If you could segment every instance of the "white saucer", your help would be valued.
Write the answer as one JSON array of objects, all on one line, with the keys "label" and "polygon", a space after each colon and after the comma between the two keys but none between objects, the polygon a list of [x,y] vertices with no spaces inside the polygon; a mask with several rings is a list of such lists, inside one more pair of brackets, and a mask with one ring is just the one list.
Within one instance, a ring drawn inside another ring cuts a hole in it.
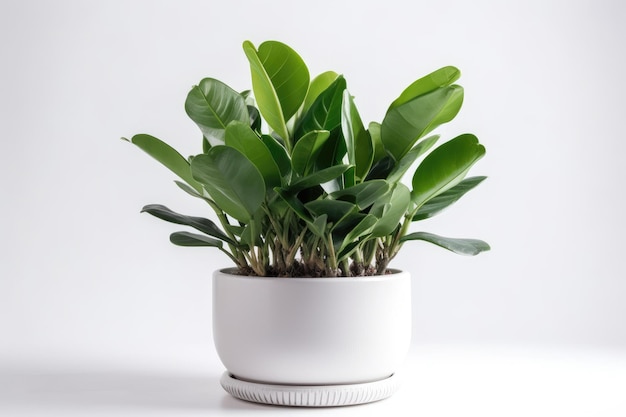
[{"label": "white saucer", "polygon": [[238,379],[226,371],[222,376],[220,382],[223,388],[230,394],[236,398],[252,402],[276,405],[308,407],[329,407],[362,404],[381,400],[387,398],[397,391],[399,384],[397,376],[393,375],[381,380],[365,383],[341,385],[308,385],[304,386],[294,385],[277,385],[246,381]]}]

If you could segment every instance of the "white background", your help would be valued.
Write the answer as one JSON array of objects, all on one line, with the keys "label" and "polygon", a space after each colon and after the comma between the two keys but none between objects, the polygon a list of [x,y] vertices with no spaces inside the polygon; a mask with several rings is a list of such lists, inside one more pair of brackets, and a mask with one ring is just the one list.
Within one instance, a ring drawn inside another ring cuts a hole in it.
[{"label": "white background", "polygon": [[393,265],[413,274],[414,346],[512,347],[518,349],[626,351],[626,269],[624,265],[624,192],[626,141],[623,134],[626,12],[620,1],[383,1],[140,1],[3,1],[0,5],[0,192],[0,358],[6,363],[36,363],[70,358],[77,361],[175,357],[193,369],[197,361],[216,361],[210,330],[210,279],[212,270],[229,265],[227,258],[210,249],[174,247],[167,236],[179,228],[138,212],[145,203],[160,203],[185,214],[209,215],[207,207],[183,194],[173,183],[174,175],[119,137],[148,132],[170,143],[185,156],[201,152],[200,132],[183,110],[187,90],[205,76],[220,79],[238,90],[250,89],[249,68],[240,44],[247,38],[257,45],[270,38],[286,42],[301,54],[313,75],[330,69],[344,74],[364,121],[381,121],[389,103],[413,80],[446,64],[460,67],[466,99],[459,117],[440,131],[446,139],[467,131],[476,134],[487,149],[487,155],[471,172],[490,178],[442,215],[419,225],[421,230],[451,236],[482,238],[492,244],[492,251],[474,258],[461,257],[421,242],[408,243]]}]

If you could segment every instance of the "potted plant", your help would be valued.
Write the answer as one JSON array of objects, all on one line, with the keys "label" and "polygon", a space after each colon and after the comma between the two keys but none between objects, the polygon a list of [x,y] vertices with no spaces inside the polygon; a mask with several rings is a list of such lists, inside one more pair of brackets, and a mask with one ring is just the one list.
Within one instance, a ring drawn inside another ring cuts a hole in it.
[{"label": "potted plant", "polygon": [[486,152],[474,134],[463,134],[437,146],[439,135],[427,136],[432,130],[456,117],[463,100],[463,88],[454,83],[461,74],[455,67],[444,67],[413,82],[391,103],[381,123],[363,123],[343,76],[329,70],[312,79],[302,58],[290,47],[277,41],[266,41],[257,48],[247,40],[242,46],[251,68],[252,90],[239,93],[217,79],[205,78],[190,90],[185,103],[186,112],[202,131],[202,153],[186,158],[160,139],[141,133],[128,140],[162,163],[180,178],[175,183],[187,193],[206,202],[218,221],[179,214],[161,205],[146,205],[142,211],[167,221],[196,229],[171,233],[170,242],[182,246],[207,246],[222,251],[235,266],[213,272],[213,332],[217,351],[227,370],[221,381],[225,389],[238,398],[267,403],[294,405],[340,405],[374,401],[391,395],[397,386],[395,372],[409,349],[411,329],[410,274],[390,269],[389,264],[406,242],[419,239],[463,255],[475,255],[490,248],[481,240],[448,238],[421,231],[409,233],[410,225],[438,214],[484,180],[483,176],[465,177],[470,169]]}]

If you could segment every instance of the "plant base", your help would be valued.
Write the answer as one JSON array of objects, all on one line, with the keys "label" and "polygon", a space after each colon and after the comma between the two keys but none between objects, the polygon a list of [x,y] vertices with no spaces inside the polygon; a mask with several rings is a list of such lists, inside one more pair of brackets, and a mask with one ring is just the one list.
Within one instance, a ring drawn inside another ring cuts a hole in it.
[{"label": "plant base", "polygon": [[387,378],[376,381],[364,383],[340,385],[283,385],[267,384],[256,382],[250,382],[238,379],[226,371],[222,376],[220,382],[223,388],[235,398],[257,403],[287,406],[312,407],[330,407],[363,404],[382,400],[391,396],[399,387],[398,377],[394,374]]}]

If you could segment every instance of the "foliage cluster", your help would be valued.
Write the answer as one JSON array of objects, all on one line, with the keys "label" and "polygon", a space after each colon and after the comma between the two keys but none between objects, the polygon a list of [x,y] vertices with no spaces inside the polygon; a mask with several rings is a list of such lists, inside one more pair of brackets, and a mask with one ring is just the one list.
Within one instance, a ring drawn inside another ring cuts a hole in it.
[{"label": "foliage cluster", "polygon": [[[240,273],[261,276],[351,276],[383,274],[404,243],[410,240],[424,240],[461,254],[474,255],[490,248],[481,240],[448,238],[425,232],[408,233],[410,225],[438,214],[484,180],[482,176],[466,177],[469,170],[486,152],[474,134],[463,134],[435,147],[440,136],[427,136],[432,130],[456,117],[463,101],[463,88],[455,83],[461,74],[455,67],[443,67],[413,82],[391,103],[382,122],[363,123],[343,76],[332,71],[324,72],[311,80],[308,69],[301,57],[287,45],[274,41],[264,42],[257,48],[247,40],[243,48],[251,69],[252,91],[238,92],[214,78],[205,78],[188,93],[184,109],[202,131],[202,153],[186,158],[166,143],[148,134],[137,134],[129,140],[178,175],[177,185],[189,194],[205,201],[215,213],[220,225],[208,219],[179,214],[161,205],[147,205],[142,210],[169,222],[193,227],[196,232],[182,231],[171,234],[170,239],[175,245],[216,247],[231,258]],[[410,171],[410,187],[401,180]]]}]

